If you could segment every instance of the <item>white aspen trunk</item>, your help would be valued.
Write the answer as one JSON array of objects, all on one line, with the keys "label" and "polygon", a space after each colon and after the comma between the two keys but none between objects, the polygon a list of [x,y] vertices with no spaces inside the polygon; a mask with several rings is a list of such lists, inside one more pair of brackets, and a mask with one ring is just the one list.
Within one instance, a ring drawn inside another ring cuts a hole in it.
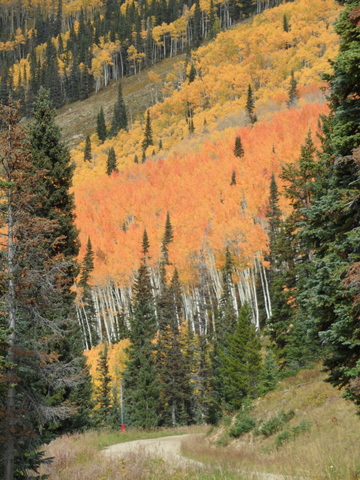
[{"label": "white aspen trunk", "polygon": [[100,307],[100,313],[101,313],[103,317],[103,321],[106,333],[107,340],[110,344],[110,336],[107,319],[106,316],[106,309],[104,300],[104,296],[102,290],[103,290],[102,287],[99,291],[100,295],[99,301]]},{"label": "white aspen trunk", "polygon": [[250,271],[251,278],[251,282],[253,297],[253,311],[256,330],[257,331],[261,330],[260,329],[260,324],[259,313],[257,297],[256,290],[256,278],[255,273],[253,268],[251,268]]},{"label": "white aspen trunk", "polygon": [[82,307],[84,314],[86,324],[89,337],[89,341],[90,349],[93,345],[92,344],[92,338],[90,324],[88,320],[88,318],[85,307],[83,305]]},{"label": "white aspen trunk", "polygon": [[103,343],[103,339],[101,323],[100,308],[99,309],[98,297],[97,293],[98,289],[91,289],[91,293],[94,305],[96,316],[98,323],[98,333],[100,340],[101,343]]},{"label": "white aspen trunk", "polygon": [[80,328],[82,332],[84,348],[88,350],[89,350],[89,347],[87,342],[86,333],[81,317],[80,311],[78,307],[76,307],[76,314]]}]

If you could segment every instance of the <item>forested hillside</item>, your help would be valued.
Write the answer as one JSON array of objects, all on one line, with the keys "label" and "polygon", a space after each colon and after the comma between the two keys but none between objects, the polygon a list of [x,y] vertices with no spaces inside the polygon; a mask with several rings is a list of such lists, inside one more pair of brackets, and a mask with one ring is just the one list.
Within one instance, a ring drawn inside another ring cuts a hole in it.
[{"label": "forested hillside", "polygon": [[[359,55],[360,1],[312,0],[310,9],[307,0],[226,2],[128,1],[6,1],[0,4],[0,127],[1,197],[0,428],[1,465],[5,480],[27,478],[44,460],[38,447],[60,434],[87,429],[119,426],[119,417],[129,425],[143,429],[218,422],[226,414],[247,408],[250,401],[273,390],[281,377],[319,360],[325,363],[329,381],[359,406],[360,347],[359,338],[359,251],[358,247],[359,195]],[[83,108],[87,115],[73,122],[72,151],[67,147],[55,118],[59,107],[58,121]],[[147,96],[133,110],[130,101],[136,88],[137,74],[147,67]],[[159,75],[153,65],[167,56],[173,70]],[[113,95],[98,96],[106,87]]]}]

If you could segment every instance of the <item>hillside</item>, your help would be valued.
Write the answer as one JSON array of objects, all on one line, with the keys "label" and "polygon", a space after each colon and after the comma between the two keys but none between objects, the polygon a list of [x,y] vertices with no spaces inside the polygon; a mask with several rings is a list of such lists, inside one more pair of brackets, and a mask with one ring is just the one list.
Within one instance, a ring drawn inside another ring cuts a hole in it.
[{"label": "hillside", "polygon": [[[358,433],[359,422],[353,405],[341,398],[338,391],[324,382],[324,375],[317,365],[314,369],[301,371],[298,375],[282,380],[275,391],[256,401],[248,414],[249,418],[255,419],[258,430],[272,419],[273,431],[266,436],[260,433],[244,433],[238,440],[228,434],[237,417],[226,417],[220,427],[210,429],[203,441],[197,436],[184,442],[182,446],[182,454],[203,463],[202,468],[189,465],[173,466],[169,463],[154,459],[143,450],[128,453],[123,459],[104,458],[100,449],[124,441],[161,436],[162,432],[145,433],[130,429],[127,433],[115,432],[90,433],[61,437],[46,447],[46,454],[57,458],[50,467],[43,467],[43,472],[49,473],[54,480],[65,480],[80,471],[84,480],[92,480],[95,472],[100,477],[106,473],[108,479],[123,478],[138,479],[178,479],[189,478],[202,480],[209,479],[252,479],[257,471],[306,478],[332,480],[352,480],[358,478],[360,466],[358,461],[359,439]],[[294,412],[290,421],[281,425],[275,422],[281,412]],[[163,431],[163,435],[189,433],[188,429]]]},{"label": "hillside", "polygon": [[[221,294],[221,272],[226,247],[230,249],[235,260],[236,297],[245,300],[252,305],[254,322],[259,325],[260,313],[258,303],[269,304],[264,260],[267,250],[267,239],[265,214],[271,175],[279,176],[283,164],[297,160],[309,129],[317,146],[318,116],[328,111],[324,99],[322,75],[331,71],[330,61],[338,52],[338,38],[331,27],[341,9],[331,0],[313,2],[311,12],[304,0],[297,0],[265,11],[252,20],[221,33],[213,41],[193,52],[188,59],[171,59],[138,77],[141,88],[136,87],[137,77],[123,80],[123,94],[131,125],[128,131],[122,130],[114,137],[100,142],[96,133],[91,134],[91,161],[84,161],[84,141],[71,151],[77,167],[74,178],[74,189],[77,207],[77,219],[82,247],[80,258],[84,255],[87,242],[90,237],[95,257],[91,283],[96,303],[98,330],[101,324],[106,324],[109,338],[116,329],[120,310],[128,318],[131,283],[139,263],[142,233],[145,227],[149,236],[153,285],[159,282],[158,265],[166,217],[169,212],[174,233],[169,253],[172,266],[168,268],[168,279],[176,267],[184,288],[184,317],[194,323],[201,265],[206,269],[207,284],[206,291],[215,309]],[[104,109],[106,120],[110,126],[116,89],[115,85],[89,99],[61,112],[58,118],[68,135],[72,119],[79,113],[77,136],[88,134],[101,105]],[[148,106],[153,143],[142,153],[145,117],[134,117],[132,113]],[[246,108],[249,84],[252,88],[257,122],[252,126]],[[108,154],[113,147],[119,173],[105,174]],[[292,74],[296,83],[298,99],[289,109],[287,105]],[[244,156],[239,158],[234,155],[235,137],[240,137],[244,148]],[[263,291],[258,299],[255,285],[262,277]],[[214,322],[214,313],[209,310],[207,325]],[[192,82],[188,77],[192,66],[196,71]],[[283,209],[288,210],[287,202],[281,199]],[[287,23],[284,31],[284,17]]]}]

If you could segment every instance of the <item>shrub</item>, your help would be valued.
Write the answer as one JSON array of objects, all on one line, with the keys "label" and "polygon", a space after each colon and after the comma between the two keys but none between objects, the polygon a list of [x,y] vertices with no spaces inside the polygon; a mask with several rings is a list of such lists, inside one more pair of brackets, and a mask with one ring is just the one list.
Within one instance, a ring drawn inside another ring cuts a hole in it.
[{"label": "shrub", "polygon": [[294,410],[289,410],[287,413],[282,411],[277,415],[269,420],[265,423],[264,423],[260,429],[260,433],[267,437],[272,435],[276,433],[281,430],[284,424],[288,422],[293,418],[295,414]]},{"label": "shrub", "polygon": [[254,419],[246,416],[236,421],[234,426],[230,429],[229,434],[232,437],[238,437],[244,433],[246,433],[252,430],[256,425],[256,423]]}]

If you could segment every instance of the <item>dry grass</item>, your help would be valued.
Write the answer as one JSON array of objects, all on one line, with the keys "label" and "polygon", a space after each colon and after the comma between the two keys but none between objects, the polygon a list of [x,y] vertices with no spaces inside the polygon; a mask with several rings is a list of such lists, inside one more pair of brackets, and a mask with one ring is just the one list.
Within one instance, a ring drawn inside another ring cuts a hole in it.
[{"label": "dry grass", "polygon": [[[117,86],[119,82],[113,82],[105,88],[96,93],[92,94],[88,99],[67,105],[58,111],[56,119],[57,124],[61,127],[63,138],[68,144],[70,148],[75,147],[79,142],[83,141],[87,134],[91,135],[96,129],[96,117],[102,106],[106,117],[110,121],[112,117],[114,104],[117,99],[118,90]],[[151,91],[152,85],[148,77],[149,70],[144,70],[135,76],[124,77],[122,80],[123,94],[127,108],[129,119],[133,122],[137,119],[142,118],[146,109],[152,105],[152,96]],[[174,64],[185,60],[185,53],[172,58],[166,59],[155,65],[150,69],[164,80],[167,74],[173,71]]]},{"label": "dry grass", "polygon": [[[275,443],[277,434],[266,437],[252,433],[246,434],[235,440],[228,436],[228,427],[221,427],[208,436],[207,444],[197,445],[189,441],[183,445],[183,453],[204,462],[223,466],[228,469],[239,468],[243,470],[267,472],[317,480],[360,480],[360,438],[359,434],[360,420],[353,405],[342,398],[339,392],[323,381],[324,376],[319,367],[313,370],[305,370],[295,377],[284,380],[277,391],[269,394],[264,399],[258,400],[249,415],[263,423],[282,411],[295,410],[295,417],[282,428],[290,432],[302,421],[310,422],[310,430],[301,433],[294,439],[290,439],[278,448]],[[226,448],[218,445],[230,442]]]}]

